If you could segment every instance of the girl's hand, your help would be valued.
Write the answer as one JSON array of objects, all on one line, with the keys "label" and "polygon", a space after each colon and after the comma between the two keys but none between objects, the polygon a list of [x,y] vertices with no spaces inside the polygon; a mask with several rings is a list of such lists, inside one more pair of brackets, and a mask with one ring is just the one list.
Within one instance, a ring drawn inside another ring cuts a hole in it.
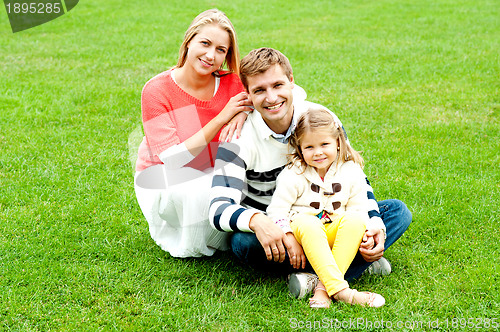
[{"label": "girl's hand", "polygon": [[[374,242],[373,235],[366,230],[363,236],[362,241],[360,245],[360,248],[368,249],[372,249],[373,248],[375,244]],[[370,234],[370,236],[367,235]]]},{"label": "girl's hand", "polygon": [[304,269],[306,265],[306,259],[302,246],[298,243],[293,234],[293,233],[288,232],[286,235],[289,241],[290,247],[287,248],[288,250],[289,257],[290,263],[295,269],[300,269],[300,268]]},{"label": "girl's hand", "polygon": [[237,114],[243,111],[249,111],[253,110],[248,106],[252,106],[252,104],[248,98],[247,92],[242,92],[230,98],[230,99],[224,108],[217,116],[218,120],[221,125],[226,124]]},{"label": "girl's hand", "polygon": [[235,131],[236,131],[236,138],[239,138],[241,134],[241,130],[244,122],[246,119],[248,115],[244,112],[240,112],[233,117],[221,131],[219,137],[219,142],[230,142],[232,138]]},{"label": "girl's hand", "polygon": [[384,236],[384,231],[381,229],[368,229],[365,233],[361,244],[360,245],[359,251],[363,258],[368,262],[372,262],[380,259],[383,255],[385,249],[384,245],[385,241]]}]

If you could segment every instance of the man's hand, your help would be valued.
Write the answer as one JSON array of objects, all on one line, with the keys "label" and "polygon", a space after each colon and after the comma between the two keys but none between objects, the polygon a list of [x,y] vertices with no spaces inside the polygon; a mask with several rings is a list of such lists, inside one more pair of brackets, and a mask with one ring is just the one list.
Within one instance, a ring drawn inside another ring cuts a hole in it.
[{"label": "man's hand", "polygon": [[286,256],[285,247],[290,250],[291,246],[288,239],[279,226],[274,223],[271,219],[262,213],[257,213],[250,220],[249,227],[255,234],[264,249],[266,256],[269,261],[273,260],[276,262],[283,262]]},{"label": "man's hand", "polygon": [[306,257],[303,251],[303,249],[294,236],[293,233],[289,232],[286,235],[288,239],[290,244],[290,248],[288,248],[288,251],[290,263],[295,269],[300,269],[300,268],[304,269],[306,265]]},{"label": "man's hand", "polygon": [[359,251],[363,258],[368,262],[374,262],[382,257],[385,249],[384,244],[385,243],[384,232],[382,229],[370,229],[365,232],[362,241],[360,245]]}]

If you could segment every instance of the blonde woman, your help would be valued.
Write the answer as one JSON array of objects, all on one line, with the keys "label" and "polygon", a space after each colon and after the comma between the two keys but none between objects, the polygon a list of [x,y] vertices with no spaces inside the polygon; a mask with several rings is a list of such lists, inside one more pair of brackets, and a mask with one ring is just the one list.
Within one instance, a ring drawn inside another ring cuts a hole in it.
[{"label": "blonde woman", "polygon": [[152,238],[161,248],[175,257],[195,257],[212,254],[218,249],[227,250],[227,234],[214,230],[208,223],[208,194],[211,184],[214,161],[219,141],[230,139],[234,130],[238,134],[247,115],[242,111],[250,111],[250,103],[239,79],[239,55],[235,31],[233,25],[224,13],[216,9],[211,9],[200,14],[195,18],[186,32],[184,40],[180,48],[178,63],[175,67],[159,74],[146,83],[142,92],[142,117],[145,136],[140,146],[136,166],[135,188],[138,202],[147,221]]}]

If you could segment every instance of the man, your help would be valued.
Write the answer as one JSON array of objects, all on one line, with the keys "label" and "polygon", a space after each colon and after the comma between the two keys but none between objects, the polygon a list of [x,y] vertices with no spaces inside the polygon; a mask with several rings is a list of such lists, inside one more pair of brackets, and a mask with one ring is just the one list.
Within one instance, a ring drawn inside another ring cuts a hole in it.
[{"label": "man", "polygon": [[[218,150],[212,187],[209,217],[212,226],[221,231],[234,233],[231,239],[231,246],[234,253],[241,260],[257,268],[290,271],[290,264],[276,264],[288,261],[287,250],[291,249],[288,238],[294,234],[286,233],[268,217],[264,213],[276,187],[276,178],[287,162],[286,156],[288,152],[287,139],[293,132],[297,118],[314,104],[305,100],[305,93],[294,84],[291,65],[286,57],[277,50],[266,48],[261,48],[250,52],[241,62],[240,71],[240,78],[256,111],[251,113],[244,124],[240,138],[220,146]],[[345,276],[347,280],[359,277],[373,262],[377,262],[381,274],[390,273],[390,266],[383,256],[384,250],[397,240],[408,227],[411,221],[411,213],[402,202],[395,200],[377,202],[367,180],[367,194],[372,205],[369,215],[372,227],[368,229],[360,246],[359,252]],[[304,296],[303,290],[297,290],[296,296]],[[315,286],[306,280],[307,288]],[[336,121],[340,124],[338,118],[332,113]],[[304,288],[304,283],[300,281],[300,287]]]}]

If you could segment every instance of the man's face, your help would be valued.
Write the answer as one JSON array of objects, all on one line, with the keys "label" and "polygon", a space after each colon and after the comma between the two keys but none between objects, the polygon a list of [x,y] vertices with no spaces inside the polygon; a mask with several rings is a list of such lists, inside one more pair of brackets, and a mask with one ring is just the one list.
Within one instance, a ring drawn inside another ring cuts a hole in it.
[{"label": "man's face", "polygon": [[293,114],[293,100],[292,89],[294,85],[293,78],[289,79],[284,73],[280,65],[276,64],[263,73],[253,76],[247,77],[249,98],[252,102],[254,107],[260,114],[270,129],[279,134],[285,133],[290,125]]}]

